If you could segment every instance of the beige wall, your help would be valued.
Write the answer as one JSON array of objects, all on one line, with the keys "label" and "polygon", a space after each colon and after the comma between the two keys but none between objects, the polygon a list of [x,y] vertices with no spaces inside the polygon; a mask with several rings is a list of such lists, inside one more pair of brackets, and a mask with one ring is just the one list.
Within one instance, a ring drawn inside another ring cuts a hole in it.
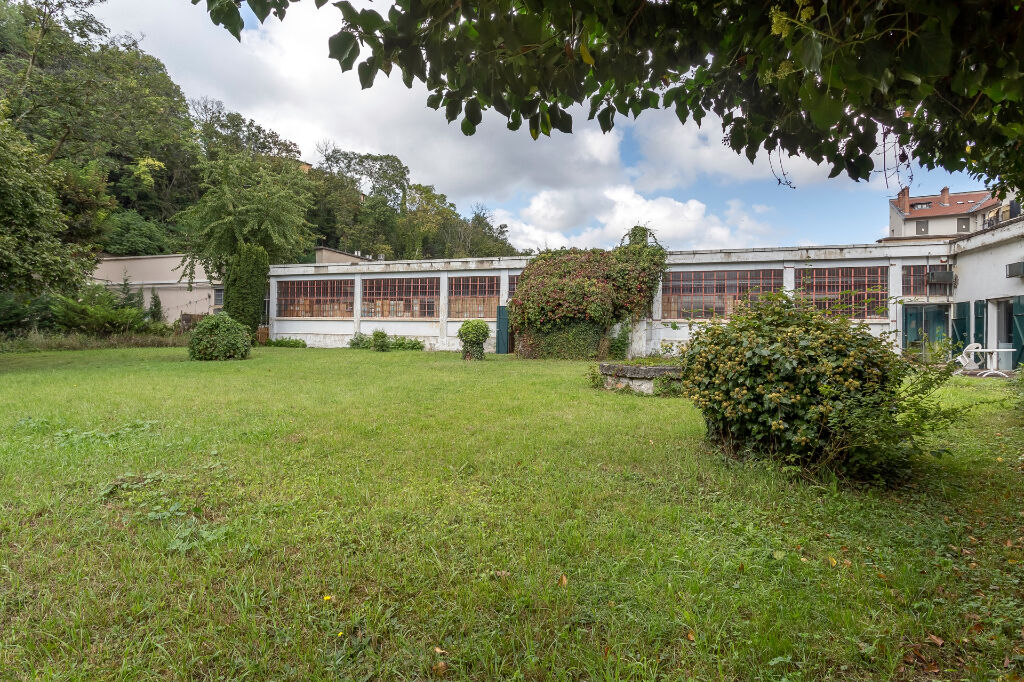
[{"label": "beige wall", "polygon": [[187,281],[178,281],[183,275],[182,254],[156,256],[118,257],[107,257],[100,260],[92,275],[93,281],[113,286],[120,285],[126,275],[133,289],[142,288],[147,306],[154,289],[160,298],[166,321],[170,323],[179,319],[182,313],[195,314],[207,314],[214,311],[214,288],[220,285],[210,281],[201,266],[197,266],[191,291]]},{"label": "beige wall", "polygon": [[315,263],[338,263],[342,264],[364,262],[368,259],[357,256],[335,249],[324,247],[317,247],[315,250]]}]

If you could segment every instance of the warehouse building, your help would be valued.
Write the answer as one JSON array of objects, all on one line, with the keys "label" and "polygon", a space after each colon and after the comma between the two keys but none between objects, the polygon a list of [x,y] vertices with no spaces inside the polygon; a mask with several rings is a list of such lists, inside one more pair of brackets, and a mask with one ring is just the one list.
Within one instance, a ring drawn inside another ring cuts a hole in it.
[{"label": "warehouse building", "polygon": [[[1024,360],[1024,220],[1015,219],[960,235],[884,240],[877,244],[668,252],[667,271],[656,297],[652,317],[633,327],[631,355],[657,353],[688,339],[693,323],[727,318],[739,300],[761,291],[798,291],[820,307],[837,309],[870,327],[873,332],[896,331],[898,347],[913,348],[940,337],[951,337],[959,343],[979,342],[985,348],[1006,348],[997,355],[1000,368],[1016,367]],[[503,353],[514,349],[514,336],[509,333],[506,308],[529,257],[412,261],[382,261],[335,264],[276,265],[271,268],[270,336],[300,338],[312,346],[345,346],[354,334],[383,330],[389,334],[419,338],[432,350],[458,350],[457,330],[465,319],[485,319],[493,328],[488,350]]]}]

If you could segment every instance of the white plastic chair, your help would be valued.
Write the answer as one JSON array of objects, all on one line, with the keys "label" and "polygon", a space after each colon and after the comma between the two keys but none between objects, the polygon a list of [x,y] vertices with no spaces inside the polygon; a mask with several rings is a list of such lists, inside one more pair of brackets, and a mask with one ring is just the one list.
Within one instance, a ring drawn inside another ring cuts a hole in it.
[{"label": "white plastic chair", "polygon": [[979,365],[975,358],[975,352],[983,348],[981,343],[971,343],[966,346],[956,360],[963,368],[956,373],[962,373],[963,370],[974,371],[980,369]]}]

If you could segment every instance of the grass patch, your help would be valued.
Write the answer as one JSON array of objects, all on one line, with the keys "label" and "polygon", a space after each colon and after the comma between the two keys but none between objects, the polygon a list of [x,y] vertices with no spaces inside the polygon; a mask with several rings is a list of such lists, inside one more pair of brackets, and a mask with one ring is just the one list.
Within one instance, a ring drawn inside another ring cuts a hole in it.
[{"label": "grass patch", "polygon": [[259,348],[243,363],[189,363],[182,349],[136,349],[7,355],[0,365],[0,677],[80,679],[409,679],[441,674],[453,679],[787,679],[976,678],[1022,671],[1024,617],[1021,428],[998,383],[959,378],[945,390],[945,399],[971,411],[946,440],[950,455],[924,463],[913,485],[895,491],[808,483],[773,465],[728,461],[705,447],[700,416],[684,399],[647,400],[588,388],[584,363],[489,357],[486,363],[464,363],[456,354]]},{"label": "grass patch", "polygon": [[9,335],[0,334],[0,353],[30,352],[119,348],[170,347],[184,347],[188,345],[189,334],[116,334],[108,336],[98,336],[79,333],[61,334],[52,334],[36,332],[29,332],[25,334]]}]

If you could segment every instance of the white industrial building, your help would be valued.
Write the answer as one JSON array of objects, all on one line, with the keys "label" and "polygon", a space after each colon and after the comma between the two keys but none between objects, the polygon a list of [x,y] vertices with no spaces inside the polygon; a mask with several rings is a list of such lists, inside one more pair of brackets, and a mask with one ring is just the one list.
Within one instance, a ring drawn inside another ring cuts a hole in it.
[{"label": "white industrial building", "polygon": [[[667,271],[655,300],[652,318],[634,327],[631,354],[638,355],[660,351],[664,345],[687,340],[692,323],[727,317],[738,300],[758,291],[798,291],[822,307],[838,307],[876,332],[896,331],[904,349],[946,335],[963,344],[976,341],[986,348],[1015,349],[998,354],[1001,369],[1024,362],[1024,219],[1016,219],[960,235],[888,239],[876,244],[668,252]],[[270,336],[300,338],[312,346],[328,347],[345,346],[354,334],[383,330],[389,334],[420,338],[431,350],[458,350],[457,330],[464,319],[486,319],[493,327],[489,350],[506,353],[515,343],[509,336],[505,306],[515,292],[516,281],[530,257],[412,261],[384,261],[337,264],[274,265],[270,270]]]}]

